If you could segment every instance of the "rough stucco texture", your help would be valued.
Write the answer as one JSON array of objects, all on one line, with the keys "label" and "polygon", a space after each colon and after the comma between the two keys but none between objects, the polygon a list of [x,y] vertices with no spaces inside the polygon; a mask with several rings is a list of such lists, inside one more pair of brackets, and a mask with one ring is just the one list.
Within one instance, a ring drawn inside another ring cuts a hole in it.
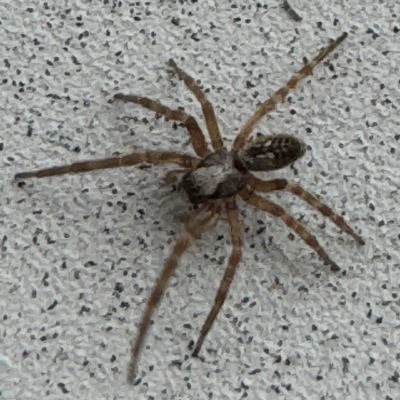
[{"label": "rough stucco texture", "polygon": [[[304,19],[295,23],[277,1],[248,2],[216,1],[65,1],[61,2],[15,1],[1,4],[1,117],[0,121],[1,179],[0,238],[1,242],[0,313],[0,399],[399,399],[400,354],[399,147],[400,4],[396,1],[376,2],[364,0],[306,2],[298,0],[291,3]],[[203,123],[200,106],[165,64],[172,57],[202,83],[215,107],[228,146],[258,103],[273,93],[308,59],[344,30],[350,34],[344,45],[256,128],[261,133],[289,133],[305,140],[309,151],[294,167],[261,177],[284,177],[297,182],[323,198],[367,240],[363,248],[304,203],[287,195],[270,195],[320,239],[322,245],[348,275],[332,274],[313,251],[280,222],[241,203],[246,230],[243,260],[225,305],[202,350],[203,361],[189,357],[188,344],[196,338],[211,305],[230,250],[229,228],[223,221],[186,253],[155,316],[139,366],[140,383],[132,388],[125,383],[129,352],[144,306],[166,256],[183,229],[174,216],[188,207],[183,194],[172,190],[162,179],[169,167],[99,171],[90,174],[26,180],[22,188],[12,179],[16,172],[131,152],[138,148],[176,150],[193,154],[186,131],[136,105],[112,101],[113,94],[120,92],[147,95],[174,107],[183,106]]]}]

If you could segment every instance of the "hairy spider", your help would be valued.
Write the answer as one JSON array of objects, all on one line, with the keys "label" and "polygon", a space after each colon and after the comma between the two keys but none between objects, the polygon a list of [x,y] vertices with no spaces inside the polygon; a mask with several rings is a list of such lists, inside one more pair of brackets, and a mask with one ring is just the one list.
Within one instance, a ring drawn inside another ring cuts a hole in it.
[{"label": "hairy spider", "polygon": [[316,57],[293,75],[286,85],[274,93],[269,100],[261,104],[237,135],[231,150],[227,150],[224,146],[213,107],[194,79],[180,69],[172,59],[168,63],[200,102],[214,152],[209,150],[204,136],[195,118],[181,110],[174,110],[149,98],[130,95],[116,94],[114,98],[138,104],[170,119],[183,123],[188,131],[197,157],[187,155],[172,151],[145,151],[107,159],[83,162],[31,172],[17,173],[16,178],[44,177],[69,173],[78,173],[102,169],[124,167],[145,163],[156,165],[171,163],[180,166],[180,170],[171,171],[173,175],[183,173],[182,185],[191,203],[198,205],[198,208],[187,213],[182,219],[186,232],[176,243],[169,258],[165,262],[163,269],[146,305],[137,336],[131,350],[131,357],[128,373],[128,382],[132,384],[136,374],[138,360],[152,316],[161,299],[168,282],[178,265],[178,260],[194,240],[200,238],[204,232],[212,228],[225,212],[230,229],[233,247],[212,308],[203,326],[193,351],[193,357],[198,355],[206,336],[210,330],[224,302],[242,256],[243,229],[236,200],[238,196],[246,202],[279,218],[299,235],[330,266],[332,271],[340,271],[339,267],[326,253],[312,234],[281,207],[254,192],[267,193],[278,190],[289,192],[305,201],[331,220],[342,230],[350,235],[360,244],[364,244],[363,239],[353,231],[341,217],[296,183],[291,183],[284,179],[262,180],[253,175],[250,171],[267,171],[274,170],[287,166],[305,154],[305,145],[300,139],[287,135],[260,136],[256,139],[248,139],[263,116],[272,111],[302,79],[312,74],[313,69],[347,37],[346,32],[322,49]]}]

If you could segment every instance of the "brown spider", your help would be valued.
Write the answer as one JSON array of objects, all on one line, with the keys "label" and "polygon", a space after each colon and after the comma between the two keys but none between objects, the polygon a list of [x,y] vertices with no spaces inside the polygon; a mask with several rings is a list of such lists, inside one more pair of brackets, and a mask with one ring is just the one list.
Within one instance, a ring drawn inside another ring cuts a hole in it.
[{"label": "brown spider", "polygon": [[285,86],[274,93],[270,99],[260,105],[238,134],[230,151],[224,147],[213,107],[193,78],[180,69],[171,58],[169,64],[192,92],[201,104],[214,152],[208,149],[204,136],[195,118],[181,110],[173,110],[149,98],[130,95],[116,94],[114,98],[139,104],[172,120],[179,121],[185,125],[190,135],[193,147],[198,157],[194,157],[171,151],[148,151],[107,159],[83,162],[32,172],[17,173],[16,178],[44,177],[69,173],[77,173],[109,168],[125,167],[143,163],[155,165],[171,163],[176,164],[183,169],[172,171],[174,175],[183,173],[182,185],[191,203],[200,206],[182,217],[186,232],[176,243],[171,254],[165,263],[158,280],[146,305],[136,340],[131,350],[131,357],[128,373],[128,381],[131,385],[136,375],[137,363],[152,316],[181,257],[195,239],[199,239],[204,232],[215,226],[222,213],[226,213],[231,233],[233,248],[213,306],[202,328],[192,355],[196,357],[224,302],[242,256],[243,229],[236,201],[237,195],[246,202],[279,218],[292,229],[331,266],[332,272],[341,270],[319,244],[317,239],[278,205],[253,192],[268,193],[277,190],[285,190],[299,197],[330,219],[341,229],[349,234],[360,244],[364,244],[363,239],[352,230],[343,219],[311,194],[296,184],[283,179],[263,181],[248,171],[269,171],[285,167],[305,154],[305,145],[300,139],[287,135],[262,136],[249,141],[250,134],[264,116],[275,108],[300,81],[311,74],[314,68],[348,36],[344,33],[333,41],[291,78]]}]

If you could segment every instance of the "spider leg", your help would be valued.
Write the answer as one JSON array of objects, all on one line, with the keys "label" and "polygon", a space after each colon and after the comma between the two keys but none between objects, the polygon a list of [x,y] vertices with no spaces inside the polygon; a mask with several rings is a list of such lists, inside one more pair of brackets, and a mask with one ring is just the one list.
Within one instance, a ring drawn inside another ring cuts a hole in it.
[{"label": "spider leg", "polygon": [[340,229],[353,237],[359,244],[364,245],[365,243],[363,239],[357,234],[354,231],[344,220],[341,216],[337,215],[331,208],[321,202],[313,195],[295,183],[290,183],[285,179],[277,179],[268,181],[264,181],[252,175],[251,176],[249,183],[254,190],[266,193],[277,190],[284,190],[291,193],[300,198],[319,211],[323,215],[327,217],[337,225]]},{"label": "spider leg", "polygon": [[145,97],[141,97],[133,95],[125,95],[120,93],[114,95],[114,98],[129,102],[133,102],[162,115],[172,120],[182,122],[186,127],[191,138],[192,145],[197,155],[203,158],[209,154],[209,151],[202,131],[198,123],[194,117],[181,110],[173,110],[154,100]]},{"label": "spider leg", "polygon": [[256,111],[246,123],[237,136],[233,145],[233,149],[238,150],[243,147],[251,133],[255,128],[263,117],[274,109],[276,105],[283,102],[290,90],[295,88],[300,81],[312,74],[314,67],[318,64],[342,42],[347,37],[348,33],[344,33],[339,37],[333,41],[320,51],[318,55],[314,59],[308,63],[295,74],[291,78],[286,85],[277,91],[265,102],[260,105]]},{"label": "spider leg", "polygon": [[127,377],[128,384],[132,384],[136,374],[138,358],[144,343],[144,340],[151,322],[151,318],[162,297],[168,283],[172,275],[178,266],[178,262],[183,253],[188,249],[190,245],[195,239],[199,239],[204,232],[212,228],[218,220],[219,216],[219,209],[211,209],[207,215],[198,215],[185,225],[185,234],[176,243],[169,258],[165,262],[164,266],[148,301],[141,321],[139,330],[133,346],[131,350],[131,357]]},{"label": "spider leg", "polygon": [[199,160],[193,157],[175,152],[145,151],[147,152],[138,153],[106,159],[80,162],[62,166],[45,169],[36,171],[19,173],[15,175],[15,179],[28,178],[36,177],[37,178],[73,173],[79,173],[102,169],[105,169],[132,166],[137,164],[146,163],[157,165],[171,163],[187,168],[191,168],[196,165]]},{"label": "spider leg", "polygon": [[240,220],[240,214],[235,201],[230,201],[232,202],[226,203],[228,222],[230,226],[233,248],[229,259],[227,268],[226,269],[216,296],[214,304],[202,328],[193,352],[193,356],[197,356],[205,339],[213,324],[227,296],[231,284],[235,275],[237,267],[242,257],[242,251],[243,233],[242,224]]},{"label": "spider leg", "polygon": [[172,170],[167,172],[164,179],[167,184],[171,184],[177,182],[183,173],[184,174],[188,172],[188,170],[186,169],[175,169],[177,170]]},{"label": "spider leg", "polygon": [[190,225],[190,223],[202,213],[205,211],[208,206],[207,204],[203,203],[196,209],[192,209],[189,211],[182,214],[176,216],[175,219],[179,221],[180,223],[184,224],[186,230],[186,226]]},{"label": "spider leg", "polygon": [[169,64],[177,73],[180,79],[184,81],[187,86],[193,93],[196,97],[200,103],[202,108],[203,114],[205,118],[207,127],[211,140],[214,149],[217,150],[223,148],[223,143],[219,129],[218,123],[215,112],[211,103],[207,99],[205,95],[198,85],[194,79],[178,67],[174,60],[170,58]]},{"label": "spider leg", "polygon": [[267,212],[270,214],[280,218],[286,225],[294,230],[311,248],[315,250],[324,261],[330,265],[332,271],[339,271],[340,269],[336,263],[332,261],[325,251],[318,242],[315,236],[310,233],[297,221],[292,217],[286,213],[284,209],[278,205],[260,196],[245,189],[239,193],[243,200],[244,200],[255,207]]}]

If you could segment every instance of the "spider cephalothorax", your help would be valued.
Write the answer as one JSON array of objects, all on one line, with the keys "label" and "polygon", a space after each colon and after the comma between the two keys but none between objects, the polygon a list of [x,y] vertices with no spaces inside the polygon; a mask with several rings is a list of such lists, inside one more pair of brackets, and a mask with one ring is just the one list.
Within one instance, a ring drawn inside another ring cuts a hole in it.
[{"label": "spider cephalothorax", "polygon": [[248,173],[249,170],[256,171],[267,171],[279,169],[292,163],[305,154],[305,144],[300,140],[288,135],[265,136],[261,135],[255,141],[250,141],[244,148],[239,151],[229,151],[222,149],[208,155],[200,162],[194,170],[190,171],[183,177],[182,184],[190,201],[195,204],[203,203],[209,200],[227,198],[235,195],[243,190],[251,177]]},{"label": "spider cephalothorax", "polygon": [[227,217],[232,239],[232,251],[212,308],[203,326],[194,348],[193,355],[197,355],[223,304],[241,258],[243,230],[236,199],[239,197],[246,202],[279,218],[292,229],[330,265],[332,271],[338,271],[339,267],[326,253],[319,244],[317,238],[307,231],[301,224],[286,213],[284,209],[256,192],[266,193],[278,190],[285,190],[299,197],[330,219],[341,229],[363,244],[362,238],[353,231],[344,220],[316,198],[297,184],[291,183],[284,179],[262,180],[253,175],[250,171],[270,171],[289,165],[304,154],[305,147],[302,141],[288,135],[260,136],[254,140],[248,139],[261,118],[274,109],[301,80],[312,73],[314,67],[319,63],[347,37],[346,32],[319,52],[317,56],[293,76],[286,85],[273,94],[271,98],[262,104],[239,132],[230,151],[224,148],[222,139],[213,107],[195,81],[170,60],[169,64],[194,94],[201,104],[214,152],[209,151],[205,138],[195,118],[181,110],[174,110],[149,98],[130,95],[116,94],[115,98],[139,104],[173,120],[182,122],[187,127],[197,158],[172,151],[145,151],[108,159],[83,162],[37,171],[17,174],[16,178],[40,177],[135,165],[145,163],[156,165],[172,163],[181,167],[178,173],[184,172],[182,185],[192,203],[201,205],[182,218],[185,228],[185,233],[176,243],[170,256],[166,261],[148,301],[141,321],[137,337],[131,351],[131,358],[128,374],[128,380],[131,384],[136,374],[137,362],[154,311],[160,301],[168,282],[178,265],[179,258],[192,242],[214,226],[224,213]]},{"label": "spider cephalothorax", "polygon": [[195,204],[203,203],[210,200],[227,198],[237,194],[241,190],[245,187],[247,176],[247,169],[238,157],[236,153],[222,149],[210,154],[200,162],[194,170],[188,172],[182,179],[182,185],[190,201]]}]

